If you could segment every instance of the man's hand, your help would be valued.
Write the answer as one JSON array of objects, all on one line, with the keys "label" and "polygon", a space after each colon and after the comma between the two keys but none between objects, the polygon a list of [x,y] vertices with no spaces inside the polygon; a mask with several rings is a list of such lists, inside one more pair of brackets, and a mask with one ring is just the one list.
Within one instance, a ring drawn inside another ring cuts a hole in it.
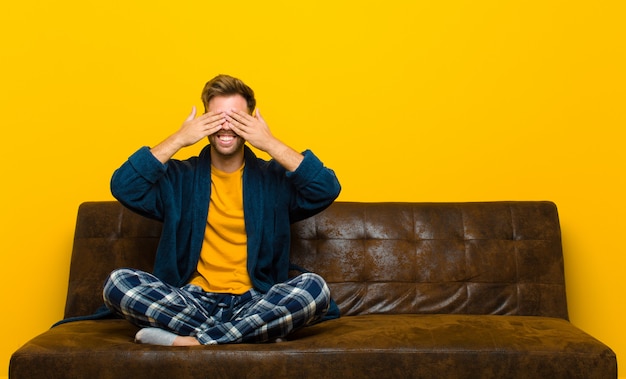
[{"label": "man's hand", "polygon": [[302,155],[289,147],[273,136],[267,124],[261,115],[259,110],[257,109],[254,116],[250,115],[242,111],[232,110],[226,113],[226,120],[231,129],[238,135],[244,139],[254,147],[266,152],[288,170],[293,172],[297,168],[303,159]]},{"label": "man's hand", "polygon": [[177,152],[184,147],[190,146],[196,143],[221,129],[226,120],[226,115],[223,113],[208,112],[196,118],[197,111],[195,105],[191,112],[182,125],[180,129],[158,145],[152,148],[151,151],[156,158],[164,164]]},{"label": "man's hand", "polygon": [[269,153],[273,145],[277,143],[277,139],[271,133],[267,124],[257,108],[254,116],[242,111],[232,110],[227,113],[226,119],[233,131],[248,142],[253,146],[261,150]]},{"label": "man's hand", "polygon": [[180,148],[190,146],[196,143],[221,129],[226,120],[225,114],[221,113],[208,112],[196,118],[196,107],[194,106],[190,114],[183,123],[180,129],[173,135],[181,146]]}]

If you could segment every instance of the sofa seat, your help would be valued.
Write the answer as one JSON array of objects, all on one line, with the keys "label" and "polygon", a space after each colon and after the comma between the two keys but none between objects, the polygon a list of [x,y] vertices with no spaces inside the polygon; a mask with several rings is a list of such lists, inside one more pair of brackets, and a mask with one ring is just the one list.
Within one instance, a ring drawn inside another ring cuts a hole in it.
[{"label": "sofa seat", "polygon": [[372,314],[345,317],[311,326],[292,335],[288,341],[276,343],[188,347],[159,347],[135,344],[132,338],[138,329],[124,320],[81,321],[60,325],[35,338],[12,356],[11,369],[19,371],[23,377],[44,378],[53,370],[62,370],[65,378],[172,377],[219,378],[224,376],[246,378],[378,378],[382,377],[443,378],[596,378],[593,373],[611,371],[600,367],[614,353],[601,343],[563,319],[545,317],[486,315],[402,315]]}]

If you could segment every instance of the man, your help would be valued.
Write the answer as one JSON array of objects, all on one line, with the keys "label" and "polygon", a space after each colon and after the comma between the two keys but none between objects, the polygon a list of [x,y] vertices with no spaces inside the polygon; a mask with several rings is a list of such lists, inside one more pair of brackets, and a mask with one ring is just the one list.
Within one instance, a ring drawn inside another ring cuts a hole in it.
[{"label": "man", "polygon": [[[208,82],[201,93],[206,113],[196,118],[195,107],[180,129],[152,148],[143,147],[132,155],[114,174],[111,181],[112,194],[123,204],[136,212],[163,222],[162,236],[158,247],[153,274],[131,269],[118,269],[111,274],[104,288],[104,299],[107,307],[142,328],[136,335],[136,342],[166,345],[187,345],[275,341],[297,329],[316,322],[324,317],[331,302],[329,290],[323,278],[309,272],[289,280],[290,224],[316,214],[330,205],[341,191],[333,170],[327,169],[311,151],[297,152],[272,135],[267,124],[256,107],[255,92],[240,80],[226,75],[219,75]],[[197,157],[181,161],[172,158],[180,149],[202,141],[206,136],[210,142]],[[243,144],[247,142],[254,147],[269,154],[272,159],[267,161],[258,158]]]}]

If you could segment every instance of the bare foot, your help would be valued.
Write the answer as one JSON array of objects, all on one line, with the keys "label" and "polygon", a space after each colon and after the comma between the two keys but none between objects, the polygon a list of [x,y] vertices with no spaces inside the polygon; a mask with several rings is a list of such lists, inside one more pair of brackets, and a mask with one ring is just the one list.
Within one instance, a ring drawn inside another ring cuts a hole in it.
[{"label": "bare foot", "polygon": [[190,336],[177,336],[174,340],[172,346],[197,346],[201,345],[199,341],[194,337]]}]

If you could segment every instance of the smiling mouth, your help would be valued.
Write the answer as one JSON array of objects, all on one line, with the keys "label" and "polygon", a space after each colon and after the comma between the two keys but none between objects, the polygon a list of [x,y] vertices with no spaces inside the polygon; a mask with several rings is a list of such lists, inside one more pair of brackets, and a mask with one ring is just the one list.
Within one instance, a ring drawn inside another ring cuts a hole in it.
[{"label": "smiling mouth", "polygon": [[216,136],[221,142],[228,143],[236,139],[238,137],[235,135],[218,135]]},{"label": "smiling mouth", "polygon": [[219,141],[223,143],[228,144],[234,141],[238,136],[235,134],[219,134],[214,137]]}]

